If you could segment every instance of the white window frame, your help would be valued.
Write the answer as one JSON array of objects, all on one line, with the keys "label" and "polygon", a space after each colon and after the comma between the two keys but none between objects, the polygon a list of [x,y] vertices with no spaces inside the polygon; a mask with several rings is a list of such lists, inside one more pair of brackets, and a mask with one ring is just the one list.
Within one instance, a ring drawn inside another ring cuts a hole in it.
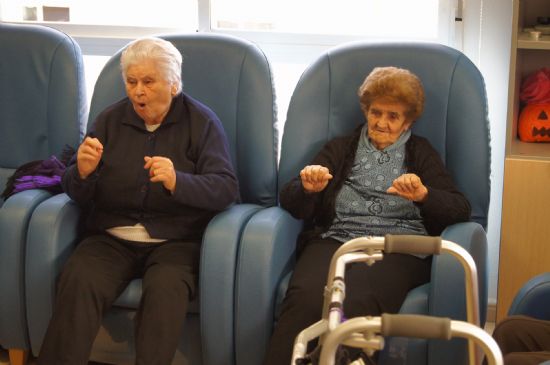
[{"label": "white window frame", "polygon": [[[317,57],[330,48],[343,43],[367,39],[374,40],[383,40],[379,38],[353,35],[313,34],[273,32],[264,32],[241,30],[229,30],[211,29],[211,5],[210,0],[197,0],[198,18],[198,32],[210,32],[234,35],[251,41],[259,45],[266,54],[273,67],[275,74],[280,65],[291,65],[292,73],[285,73],[284,77],[275,77],[276,82],[278,118],[281,130],[284,125],[289,98],[302,70]],[[183,29],[175,28],[100,25],[85,25],[56,22],[32,22],[17,22],[46,25],[60,30],[68,34],[76,40],[80,47],[84,56],[111,56],[132,40],[142,36],[181,33]],[[440,20],[439,37],[438,41],[462,50],[461,43],[455,43],[457,39],[461,42],[461,36],[457,38],[455,32],[458,28],[461,32],[461,21],[457,21],[459,12],[457,8],[462,5],[462,0],[439,0],[439,19],[448,19],[447,23]],[[91,77],[87,77],[88,89],[93,89],[94,80],[90,79],[97,75],[92,73]],[[88,90],[88,98],[92,96],[92,90]]]},{"label": "white window frame", "polygon": [[[127,26],[95,25],[85,25],[56,22],[29,22],[33,24],[40,24],[56,28],[68,34],[77,40],[85,55],[111,55],[125,45],[129,40],[148,35],[161,34],[181,33],[181,29],[175,28]],[[209,0],[198,0],[198,32],[212,32],[230,34],[253,41],[261,46],[273,47],[298,46],[314,47],[312,49],[325,48],[352,41],[373,38],[362,36],[334,35],[287,33],[273,32],[262,32],[239,30],[215,30],[211,28],[210,23],[211,5]],[[456,10],[459,0],[439,0],[440,19],[448,18],[448,22],[440,22],[438,41],[454,46]]]}]

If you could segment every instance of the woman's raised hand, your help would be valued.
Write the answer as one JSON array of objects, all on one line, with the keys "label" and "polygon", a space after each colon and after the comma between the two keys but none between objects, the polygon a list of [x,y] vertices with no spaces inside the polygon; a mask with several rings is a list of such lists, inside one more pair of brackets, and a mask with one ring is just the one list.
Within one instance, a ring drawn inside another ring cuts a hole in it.
[{"label": "woman's raised hand", "polygon": [[96,138],[90,137],[86,137],[85,139],[79,147],[77,153],[77,167],[79,174],[82,179],[86,179],[97,167],[101,159],[103,151],[103,146],[100,141]]},{"label": "woman's raised hand", "polygon": [[149,170],[150,180],[152,182],[162,182],[165,188],[173,193],[175,191],[176,183],[176,173],[172,162],[169,158],[158,156],[145,156],[144,159],[145,163],[144,168]]},{"label": "woman's raised hand", "polygon": [[328,184],[329,180],[333,177],[330,173],[328,168],[320,165],[308,165],[301,170],[300,175],[303,188],[306,192],[311,193],[319,192],[325,189]]},{"label": "woman's raised hand", "polygon": [[398,195],[408,200],[416,202],[422,202],[426,199],[428,194],[428,190],[426,186],[421,181],[420,177],[415,174],[410,173],[408,174],[404,174],[400,176],[393,181],[392,186],[387,189],[387,193]]}]

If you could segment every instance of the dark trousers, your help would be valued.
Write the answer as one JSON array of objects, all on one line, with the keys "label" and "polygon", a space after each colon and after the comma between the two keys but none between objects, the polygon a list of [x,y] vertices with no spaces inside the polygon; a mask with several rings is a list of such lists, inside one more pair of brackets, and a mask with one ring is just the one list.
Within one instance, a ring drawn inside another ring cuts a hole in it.
[{"label": "dark trousers", "polygon": [[93,343],[102,321],[103,313],[108,310],[130,281],[136,278],[143,278],[143,293],[136,317],[135,330],[136,364],[141,365],[169,365],[173,358],[180,338],[189,300],[195,293],[198,273],[200,242],[169,241],[161,244],[142,244],[119,240],[107,235],[97,235],[85,239],[79,244],[64,267],[58,280],[54,311],[38,359],[38,365],[87,365]]},{"label": "dark trousers", "polygon": [[498,323],[493,333],[493,337],[498,344],[503,354],[505,365],[537,365],[545,361],[550,360],[550,321],[539,320],[525,316],[511,316]]},{"label": "dark trousers", "polygon": [[[341,243],[332,239],[320,239],[307,244],[297,261],[282,307],[281,313],[270,342],[264,365],[285,365],[290,363],[294,341],[299,332],[321,319],[324,298],[323,294],[331,258]],[[348,318],[369,315],[375,316],[385,313],[396,313],[400,308],[408,292],[412,289],[429,281],[431,269],[431,258],[421,259],[411,255],[389,254],[369,267],[364,263],[356,263],[349,265],[345,275],[346,295],[344,303],[344,315]]]}]

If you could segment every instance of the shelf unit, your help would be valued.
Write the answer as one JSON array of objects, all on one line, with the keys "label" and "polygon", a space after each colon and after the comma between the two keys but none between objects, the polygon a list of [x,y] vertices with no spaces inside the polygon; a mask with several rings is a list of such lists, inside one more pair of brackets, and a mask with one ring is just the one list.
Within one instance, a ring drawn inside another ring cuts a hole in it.
[{"label": "shelf unit", "polygon": [[520,110],[519,93],[521,82],[526,76],[543,67],[550,67],[550,35],[542,35],[539,40],[534,40],[522,29],[535,26],[538,15],[550,17],[550,0],[513,0],[514,4],[512,29],[513,29],[510,63],[510,76],[507,123],[502,216],[497,305],[497,322],[505,317],[515,294],[528,279],[542,272],[550,271],[550,225],[547,220],[550,203],[550,143],[526,143],[517,138],[517,122]]}]

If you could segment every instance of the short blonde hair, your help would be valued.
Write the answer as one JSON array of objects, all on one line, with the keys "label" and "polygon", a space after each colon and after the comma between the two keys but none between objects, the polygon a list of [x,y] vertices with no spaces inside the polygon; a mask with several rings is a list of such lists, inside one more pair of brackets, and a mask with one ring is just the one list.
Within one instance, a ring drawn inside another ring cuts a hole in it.
[{"label": "short blonde hair", "polygon": [[126,46],[121,56],[120,62],[123,78],[126,79],[126,74],[129,67],[145,60],[153,60],[160,68],[162,73],[168,82],[175,84],[177,88],[176,93],[180,92],[182,88],[181,74],[182,60],[182,56],[178,49],[170,42],[160,38],[154,37],[145,37],[133,41]]},{"label": "short blonde hair", "polygon": [[376,67],[366,78],[358,91],[361,108],[366,114],[374,100],[387,100],[393,102],[399,102],[407,105],[406,117],[414,121],[421,115],[423,110],[425,97],[423,86],[419,78],[414,74],[408,70],[390,66],[391,67]]}]

